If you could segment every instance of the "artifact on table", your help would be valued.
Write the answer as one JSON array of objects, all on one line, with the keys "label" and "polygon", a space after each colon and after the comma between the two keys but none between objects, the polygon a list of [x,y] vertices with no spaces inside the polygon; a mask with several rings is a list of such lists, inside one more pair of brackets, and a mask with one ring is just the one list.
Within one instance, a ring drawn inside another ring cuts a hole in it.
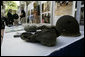
[{"label": "artifact on table", "polygon": [[62,34],[60,35],[67,36],[80,36],[80,34],[79,25],[77,21],[74,17],[67,15],[60,17],[56,23],[56,29]]},{"label": "artifact on table", "polygon": [[[56,42],[56,38],[60,36],[60,33],[57,31],[55,26],[48,26],[42,25],[44,26],[37,27],[36,32],[35,30],[34,35],[33,32],[25,32],[21,34],[21,39],[22,39],[28,42],[35,42],[40,43],[46,46],[55,46]],[[37,31],[37,30],[41,29],[41,31]]]}]

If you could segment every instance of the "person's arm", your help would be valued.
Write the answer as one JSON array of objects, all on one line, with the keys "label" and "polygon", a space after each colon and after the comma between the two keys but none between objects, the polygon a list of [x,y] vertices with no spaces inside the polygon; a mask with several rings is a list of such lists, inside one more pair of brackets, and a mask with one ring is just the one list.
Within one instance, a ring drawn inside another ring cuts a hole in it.
[{"label": "person's arm", "polygon": [[1,41],[2,43],[4,32],[5,26],[4,22],[4,18],[2,16],[1,18]]},{"label": "person's arm", "polygon": [[1,41],[2,43],[4,33],[4,29],[1,29]]}]

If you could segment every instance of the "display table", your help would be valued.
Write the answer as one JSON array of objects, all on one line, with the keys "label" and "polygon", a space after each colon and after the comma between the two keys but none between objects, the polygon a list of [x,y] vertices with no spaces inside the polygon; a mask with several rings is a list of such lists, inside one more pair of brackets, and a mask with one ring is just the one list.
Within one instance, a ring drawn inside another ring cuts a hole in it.
[{"label": "display table", "polygon": [[20,38],[16,38],[12,37],[18,32],[20,33],[25,32],[23,31],[17,31],[17,32],[13,32],[7,33],[5,31],[4,36],[3,42],[1,48],[1,56],[47,56],[51,54],[52,52],[57,51],[58,51],[63,48],[83,38],[84,38],[84,32],[83,31],[79,31],[81,32],[81,36],[77,37],[70,37],[60,36],[56,39],[57,41],[56,42],[56,46],[52,47],[50,47],[44,46],[38,43],[34,43],[26,42]]}]

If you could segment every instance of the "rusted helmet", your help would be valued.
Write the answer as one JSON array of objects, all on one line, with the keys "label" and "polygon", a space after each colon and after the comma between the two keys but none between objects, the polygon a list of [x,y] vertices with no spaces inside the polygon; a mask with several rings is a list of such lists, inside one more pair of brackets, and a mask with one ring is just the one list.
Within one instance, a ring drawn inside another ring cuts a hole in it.
[{"label": "rusted helmet", "polygon": [[56,29],[62,34],[60,35],[67,36],[79,36],[80,35],[79,26],[78,22],[77,21],[74,17],[67,15],[60,17],[56,23]]}]

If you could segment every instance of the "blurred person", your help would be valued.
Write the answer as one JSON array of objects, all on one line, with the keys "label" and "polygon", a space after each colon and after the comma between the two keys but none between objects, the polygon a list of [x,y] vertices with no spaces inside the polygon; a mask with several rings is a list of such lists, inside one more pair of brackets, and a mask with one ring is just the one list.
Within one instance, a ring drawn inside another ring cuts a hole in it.
[{"label": "blurred person", "polygon": [[14,19],[13,21],[12,9],[9,9],[8,13],[7,13],[8,25],[8,26],[13,25]]},{"label": "blurred person", "polygon": [[14,23],[14,25],[18,25],[18,19],[19,17],[17,13],[16,14],[16,10],[13,15]]},{"label": "blurred person", "polygon": [[33,5],[34,9],[34,23],[39,23],[40,21],[40,15],[39,17],[40,13],[40,7],[36,1]]},{"label": "blurred person", "polygon": [[23,7],[21,9],[21,13],[20,17],[21,23],[26,23],[26,17],[25,19],[26,14]]},{"label": "blurred person", "polygon": [[31,11],[31,15],[29,17],[29,22],[34,23],[34,13],[32,9]]},{"label": "blurred person", "polygon": [[39,18],[41,17],[38,15],[38,12],[35,8],[34,13],[34,21],[35,23],[39,23],[40,22]]},{"label": "blurred person", "polygon": [[5,25],[3,16],[1,14],[1,44],[2,42],[4,33]]}]

